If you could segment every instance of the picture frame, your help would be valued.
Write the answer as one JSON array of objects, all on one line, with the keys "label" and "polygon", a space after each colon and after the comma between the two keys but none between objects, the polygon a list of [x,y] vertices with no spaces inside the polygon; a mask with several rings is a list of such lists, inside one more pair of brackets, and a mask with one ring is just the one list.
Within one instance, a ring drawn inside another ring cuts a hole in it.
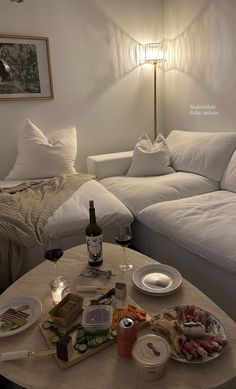
[{"label": "picture frame", "polygon": [[0,100],[15,100],[54,99],[49,48],[49,41],[47,37],[24,36],[12,35],[0,35]]}]

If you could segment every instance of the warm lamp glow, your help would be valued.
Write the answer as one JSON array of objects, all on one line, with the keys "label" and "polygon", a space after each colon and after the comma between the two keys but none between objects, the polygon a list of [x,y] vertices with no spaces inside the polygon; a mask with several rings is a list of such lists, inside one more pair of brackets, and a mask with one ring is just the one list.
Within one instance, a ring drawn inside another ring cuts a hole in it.
[{"label": "warm lamp glow", "polygon": [[146,62],[157,63],[158,63],[162,62],[166,60],[166,52],[165,43],[163,42],[159,42],[157,43],[153,43],[145,44],[145,58]]}]

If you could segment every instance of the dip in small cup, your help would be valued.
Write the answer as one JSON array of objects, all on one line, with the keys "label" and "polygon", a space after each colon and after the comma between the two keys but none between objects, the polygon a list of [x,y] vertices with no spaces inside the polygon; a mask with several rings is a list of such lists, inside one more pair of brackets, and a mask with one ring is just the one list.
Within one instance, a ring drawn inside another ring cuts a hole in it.
[{"label": "dip in small cup", "polygon": [[170,347],[167,341],[161,337],[157,335],[152,334],[148,334],[141,337],[136,341],[133,347],[132,352],[133,359],[135,360],[138,370],[139,375],[146,380],[152,381],[160,379],[164,375],[165,369],[166,364],[170,356],[171,352]]}]

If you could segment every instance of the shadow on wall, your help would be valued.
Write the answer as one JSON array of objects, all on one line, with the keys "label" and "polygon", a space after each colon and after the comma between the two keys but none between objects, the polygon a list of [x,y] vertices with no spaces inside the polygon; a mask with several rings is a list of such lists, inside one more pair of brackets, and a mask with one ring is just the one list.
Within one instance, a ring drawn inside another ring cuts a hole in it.
[{"label": "shadow on wall", "polygon": [[[95,2],[89,0],[83,1],[74,0],[70,5],[70,12],[67,16],[70,29],[73,33],[72,37],[73,41],[73,46],[70,42],[70,49],[67,48],[71,64],[76,75],[74,81],[76,88],[77,103],[85,102],[98,94],[102,92],[117,80],[133,70],[142,63],[141,59],[140,50],[142,50],[142,45],[117,26],[105,12],[102,8],[99,8]],[[71,13],[74,15],[71,21]]]},{"label": "shadow on wall", "polygon": [[[184,73],[192,78],[209,91],[215,94],[222,95],[227,95],[227,93],[235,88],[236,78],[232,79],[231,75],[235,73],[235,61],[236,61],[233,38],[236,33],[236,25],[231,27],[225,11],[229,11],[229,6],[233,7],[232,13],[236,11],[236,3],[230,2],[223,0],[209,0],[200,12],[191,23],[180,35],[173,39],[166,41],[167,45],[167,61],[165,65],[165,70],[169,71],[174,69]],[[232,27],[235,31],[229,31]]]}]

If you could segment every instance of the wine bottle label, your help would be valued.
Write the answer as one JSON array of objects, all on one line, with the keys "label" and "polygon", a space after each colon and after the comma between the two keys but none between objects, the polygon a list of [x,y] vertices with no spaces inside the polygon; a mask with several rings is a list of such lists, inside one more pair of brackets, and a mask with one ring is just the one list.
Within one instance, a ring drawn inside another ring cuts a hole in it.
[{"label": "wine bottle label", "polygon": [[88,255],[88,260],[90,264],[95,265],[97,262],[99,266],[100,265],[101,265],[103,259],[102,256],[102,234],[97,236],[92,237],[90,236],[86,236],[87,247]]}]

